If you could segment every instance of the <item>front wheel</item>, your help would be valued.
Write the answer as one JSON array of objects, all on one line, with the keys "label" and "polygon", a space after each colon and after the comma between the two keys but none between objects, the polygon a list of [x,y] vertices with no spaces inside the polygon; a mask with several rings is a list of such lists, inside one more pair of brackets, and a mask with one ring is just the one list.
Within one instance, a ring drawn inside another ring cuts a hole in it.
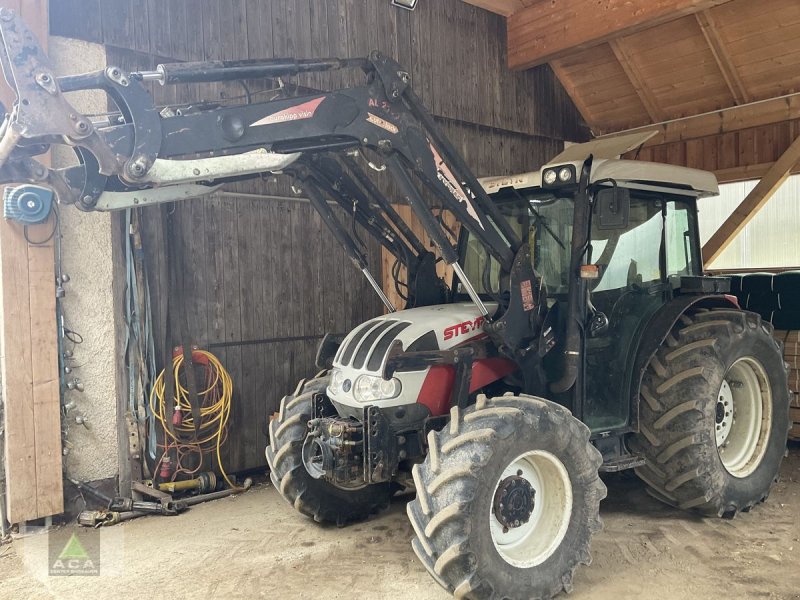
[{"label": "front wheel", "polygon": [[589,546],[592,534],[600,529],[599,503],[607,491],[598,476],[601,455],[589,442],[589,429],[571,415],[567,409],[546,400],[527,396],[505,396],[491,399],[481,396],[476,405],[465,410],[452,409],[450,425],[441,431],[428,434],[429,453],[424,462],[414,467],[413,474],[418,497],[408,504],[407,513],[417,536],[412,543],[416,554],[437,582],[459,598],[492,599],[550,598],[571,586],[572,576],[579,563],[590,564]]},{"label": "front wheel", "polygon": [[299,512],[319,522],[330,522],[341,526],[354,521],[363,520],[389,505],[391,493],[389,483],[366,485],[352,489],[340,488],[325,480],[313,478],[306,469],[302,455],[303,443],[308,432],[307,424],[311,417],[313,395],[324,390],[329,382],[329,377],[319,377],[299,384],[295,393],[284,397],[281,401],[279,415],[269,424],[269,443],[265,452],[272,482],[283,498]]}]

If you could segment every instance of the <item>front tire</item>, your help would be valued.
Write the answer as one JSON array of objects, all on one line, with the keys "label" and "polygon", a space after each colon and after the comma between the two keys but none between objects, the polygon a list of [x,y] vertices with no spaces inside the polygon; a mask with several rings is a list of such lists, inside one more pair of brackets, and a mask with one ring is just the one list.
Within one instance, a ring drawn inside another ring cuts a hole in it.
[{"label": "front tire", "polygon": [[771,334],[771,329],[757,314],[735,310],[709,310],[683,315],[649,364],[641,388],[640,431],[631,442],[631,448],[646,457],[646,465],[635,470],[648,487],[651,495],[671,505],[713,516],[732,517],[765,500],[777,476],[786,445],[789,422],[789,396],[786,371],[780,346]]},{"label": "front tire", "polygon": [[417,536],[412,542],[414,550],[434,579],[457,597],[476,599],[546,599],[571,588],[573,574],[579,563],[590,564],[589,546],[592,534],[600,530],[599,503],[607,492],[597,473],[602,460],[599,452],[589,442],[589,429],[571,415],[567,409],[545,400],[528,396],[506,396],[490,399],[480,396],[475,406],[462,411],[454,407],[448,428],[428,435],[429,452],[426,460],[412,469],[418,497],[408,504],[407,513]]},{"label": "front tire", "polygon": [[313,479],[304,466],[302,458],[302,446],[308,431],[307,424],[312,415],[312,403],[313,395],[324,390],[329,382],[329,377],[318,377],[299,384],[295,393],[284,397],[281,402],[278,417],[271,421],[269,427],[270,442],[265,452],[273,484],[283,498],[301,513],[319,522],[328,522],[342,526],[348,523],[365,519],[374,513],[389,506],[391,492],[389,484],[376,484],[353,489],[340,488],[322,479]]}]

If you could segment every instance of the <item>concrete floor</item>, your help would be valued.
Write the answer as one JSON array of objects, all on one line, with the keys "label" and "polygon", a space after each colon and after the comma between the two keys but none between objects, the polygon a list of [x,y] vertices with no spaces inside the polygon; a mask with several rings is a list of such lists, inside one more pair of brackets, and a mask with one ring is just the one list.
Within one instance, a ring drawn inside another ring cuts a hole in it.
[{"label": "concrete floor", "polygon": [[[429,577],[415,558],[409,543],[412,533],[405,516],[405,501],[397,500],[386,514],[347,528],[321,527],[295,513],[270,486],[264,485],[237,497],[197,506],[181,516],[169,518],[149,517],[101,530],[101,575],[97,577],[47,577],[46,569],[47,534],[32,534],[0,548],[0,598],[99,598],[140,596],[158,598],[241,598],[264,597],[286,599],[381,598],[403,600],[442,600],[448,597]],[[687,600],[755,598],[800,599],[800,446],[795,444],[783,465],[781,478],[766,504],[731,521],[697,518],[662,506],[645,494],[640,482],[621,476],[608,479],[609,495],[601,507],[606,529],[593,540],[594,564],[579,571],[571,599],[613,600],[632,598]]]}]

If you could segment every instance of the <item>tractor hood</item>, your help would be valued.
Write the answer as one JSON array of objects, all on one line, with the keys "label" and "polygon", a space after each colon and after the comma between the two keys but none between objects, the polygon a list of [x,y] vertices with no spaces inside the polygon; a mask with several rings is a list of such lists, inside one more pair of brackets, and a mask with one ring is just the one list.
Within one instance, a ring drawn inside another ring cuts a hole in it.
[{"label": "tractor hood", "polygon": [[[344,339],[333,361],[333,373],[340,372],[338,379],[349,383],[328,389],[328,395],[334,401],[351,406],[364,406],[353,397],[356,379],[362,375],[380,376],[385,356],[395,341],[400,341],[404,351],[440,350],[447,349],[483,335],[481,327],[484,319],[474,303],[457,303],[410,309],[377,317],[357,327]],[[415,402],[419,391],[428,369],[417,372],[398,373],[396,376],[402,384],[402,391],[397,397],[371,403],[380,406],[393,406]],[[486,304],[490,311],[496,307],[491,304]]]}]

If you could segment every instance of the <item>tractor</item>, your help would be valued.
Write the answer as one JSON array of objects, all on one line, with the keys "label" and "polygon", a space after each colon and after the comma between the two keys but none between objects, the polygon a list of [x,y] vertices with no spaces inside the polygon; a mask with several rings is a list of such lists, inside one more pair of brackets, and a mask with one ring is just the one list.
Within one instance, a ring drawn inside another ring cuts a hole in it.
[{"label": "tractor", "polygon": [[[598,508],[607,491],[599,474],[634,469],[654,497],[670,505],[711,516],[732,517],[765,500],[780,468],[789,426],[787,373],[769,323],[739,308],[726,279],[703,276],[696,200],[719,193],[714,175],[692,169],[618,159],[645,140],[639,133],[570,146],[536,172],[478,181],[415,94],[407,70],[377,51],[364,58],[280,59],[161,64],[154,70],[128,73],[114,66],[92,73],[59,76],[22,20],[10,11],[0,9],[1,67],[18,97],[0,129],[0,183],[19,185],[8,198],[37,198],[15,207],[14,218],[23,221],[50,199],[86,211],[140,207],[212,193],[225,183],[269,173],[291,178],[294,190],[306,196],[388,309],[345,335],[326,334],[317,353],[318,376],[300,382],[270,424],[266,459],[275,488],[300,514],[342,526],[382,510],[399,490],[415,490],[407,511],[414,532],[413,549],[436,582],[459,598],[550,598],[571,587],[576,567],[590,562],[590,538],[602,527]],[[282,86],[270,101],[239,104],[199,103],[174,109],[156,109],[144,83],[171,85],[277,78],[358,68],[365,76],[364,84],[328,92]],[[374,277],[355,233],[357,225],[396,258],[392,274],[405,306],[394,306]],[[119,109],[107,115],[82,115],[65,98],[66,92],[101,89]],[[57,170],[35,158],[57,143],[73,148],[77,163]],[[436,247],[435,254],[400,217],[395,204],[406,203]],[[448,211],[460,224],[457,243],[452,243],[442,212]],[[376,169],[392,176],[393,189],[369,176]],[[437,263],[447,263],[453,276],[445,279],[436,274]]]},{"label": "tractor", "polygon": [[[406,508],[415,533],[412,548],[435,580],[459,598],[549,598],[570,586],[577,565],[590,563],[590,537],[602,527],[598,506],[607,493],[599,473],[634,469],[652,496],[668,505],[728,519],[766,499],[785,451],[789,398],[785,366],[770,324],[739,308],[726,279],[703,276],[696,200],[719,193],[713,174],[681,167],[617,159],[631,145],[628,137],[571,146],[538,171],[480,181],[497,208],[528,249],[515,256],[516,266],[536,273],[530,281],[508,274],[467,229],[458,239],[458,260],[469,281],[476,281],[477,303],[462,284],[454,281],[446,303],[389,313],[358,326],[339,343],[323,343],[319,364],[324,370],[282,399],[279,417],[270,424],[270,445],[266,451],[274,485],[298,511],[319,521],[342,524],[364,518],[386,506],[399,484],[412,486],[417,496]],[[512,303],[534,305],[525,320],[509,321],[503,317]]]}]

